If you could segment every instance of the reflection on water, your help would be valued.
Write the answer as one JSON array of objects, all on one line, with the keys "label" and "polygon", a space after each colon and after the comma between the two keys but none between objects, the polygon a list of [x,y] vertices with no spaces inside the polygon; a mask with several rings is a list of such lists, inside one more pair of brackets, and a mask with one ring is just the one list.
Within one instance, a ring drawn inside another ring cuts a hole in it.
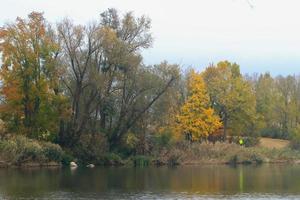
[{"label": "reflection on water", "polygon": [[110,168],[78,169],[72,172],[69,168],[63,169],[0,169],[0,198],[3,199],[158,199],[180,199],[184,198],[209,199],[300,199],[300,166],[296,165],[289,166],[285,165],[237,166],[239,167],[205,165],[207,166],[185,166],[174,168],[163,167],[157,168],[153,167],[145,168]]}]

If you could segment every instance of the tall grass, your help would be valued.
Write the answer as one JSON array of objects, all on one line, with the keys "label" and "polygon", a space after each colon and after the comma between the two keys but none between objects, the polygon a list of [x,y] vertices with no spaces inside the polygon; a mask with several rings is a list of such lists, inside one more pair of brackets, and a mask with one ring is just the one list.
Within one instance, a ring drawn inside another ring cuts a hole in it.
[{"label": "tall grass", "polygon": [[215,163],[219,163],[236,164],[240,163],[245,164],[249,164],[253,163],[258,164],[265,162],[294,162],[300,159],[300,151],[294,150],[289,148],[279,149],[271,149],[259,147],[258,146],[252,147],[247,147],[236,145],[238,144],[220,143],[213,144],[207,143],[196,143],[182,142],[177,144],[169,150],[161,153],[159,159],[161,162],[166,163],[172,158],[174,158],[175,153],[178,162],[182,164],[194,164]]},{"label": "tall grass", "polygon": [[55,144],[29,139],[20,135],[18,135],[13,137],[0,140],[0,160],[13,165],[20,165],[28,162],[32,162],[41,163],[41,164],[53,161],[60,163],[62,160],[63,152],[60,146]]}]

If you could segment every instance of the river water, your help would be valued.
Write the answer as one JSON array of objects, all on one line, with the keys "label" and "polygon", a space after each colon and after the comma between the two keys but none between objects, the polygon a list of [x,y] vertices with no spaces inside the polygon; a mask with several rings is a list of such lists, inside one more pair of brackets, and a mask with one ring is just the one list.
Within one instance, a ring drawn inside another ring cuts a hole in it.
[{"label": "river water", "polygon": [[131,168],[133,167],[109,167],[111,168],[98,167],[91,169],[84,168],[80,169],[72,170],[68,168],[58,169],[0,169],[0,199],[42,199],[46,200],[51,199],[78,199],[82,200],[89,199],[300,199],[300,165],[279,165],[239,166],[235,167],[223,165],[205,165],[203,166],[180,166],[175,168],[161,167]]}]

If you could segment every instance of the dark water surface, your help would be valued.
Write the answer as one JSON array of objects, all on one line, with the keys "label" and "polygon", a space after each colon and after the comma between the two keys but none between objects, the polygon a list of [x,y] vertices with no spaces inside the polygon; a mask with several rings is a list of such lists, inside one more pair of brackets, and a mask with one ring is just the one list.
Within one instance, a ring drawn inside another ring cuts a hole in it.
[{"label": "dark water surface", "polygon": [[92,169],[82,169],[70,170],[69,168],[61,169],[0,169],[0,199],[110,199],[300,199],[300,165],[277,165],[243,166],[233,167],[221,165],[217,166],[213,165],[206,165],[204,166],[183,166],[175,168],[162,167],[134,168],[125,167],[113,168],[105,168],[99,167]]}]

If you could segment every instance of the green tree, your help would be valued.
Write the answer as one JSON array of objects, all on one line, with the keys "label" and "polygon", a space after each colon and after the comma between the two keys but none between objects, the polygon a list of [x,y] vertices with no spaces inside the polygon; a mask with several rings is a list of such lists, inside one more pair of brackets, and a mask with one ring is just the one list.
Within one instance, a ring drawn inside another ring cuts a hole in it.
[{"label": "green tree", "polygon": [[255,85],[256,105],[256,109],[258,114],[260,114],[263,118],[261,120],[265,122],[264,127],[271,127],[274,122],[274,116],[275,106],[277,98],[277,93],[274,80],[273,79],[269,73],[267,73],[259,76],[257,83]]},{"label": "green tree", "polygon": [[289,134],[290,131],[295,127],[297,127],[297,113],[298,115],[297,108],[297,98],[298,100],[297,91],[297,85],[295,77],[291,76],[284,77],[280,76],[279,75],[276,79],[276,85],[278,98],[279,98],[276,105],[275,110],[282,134],[282,138],[287,138]]},{"label": "green tree", "polygon": [[211,100],[211,104],[215,110],[219,115],[223,123],[224,131],[224,137],[226,138],[228,129],[232,134],[238,134],[236,135],[245,134],[243,135],[254,133],[256,128],[255,125],[256,118],[255,111],[255,95],[250,83],[246,81],[243,77],[240,72],[239,66],[237,64],[228,62],[229,61],[219,62],[216,66],[213,65],[208,67],[203,73],[204,80],[207,86],[209,95]]}]

